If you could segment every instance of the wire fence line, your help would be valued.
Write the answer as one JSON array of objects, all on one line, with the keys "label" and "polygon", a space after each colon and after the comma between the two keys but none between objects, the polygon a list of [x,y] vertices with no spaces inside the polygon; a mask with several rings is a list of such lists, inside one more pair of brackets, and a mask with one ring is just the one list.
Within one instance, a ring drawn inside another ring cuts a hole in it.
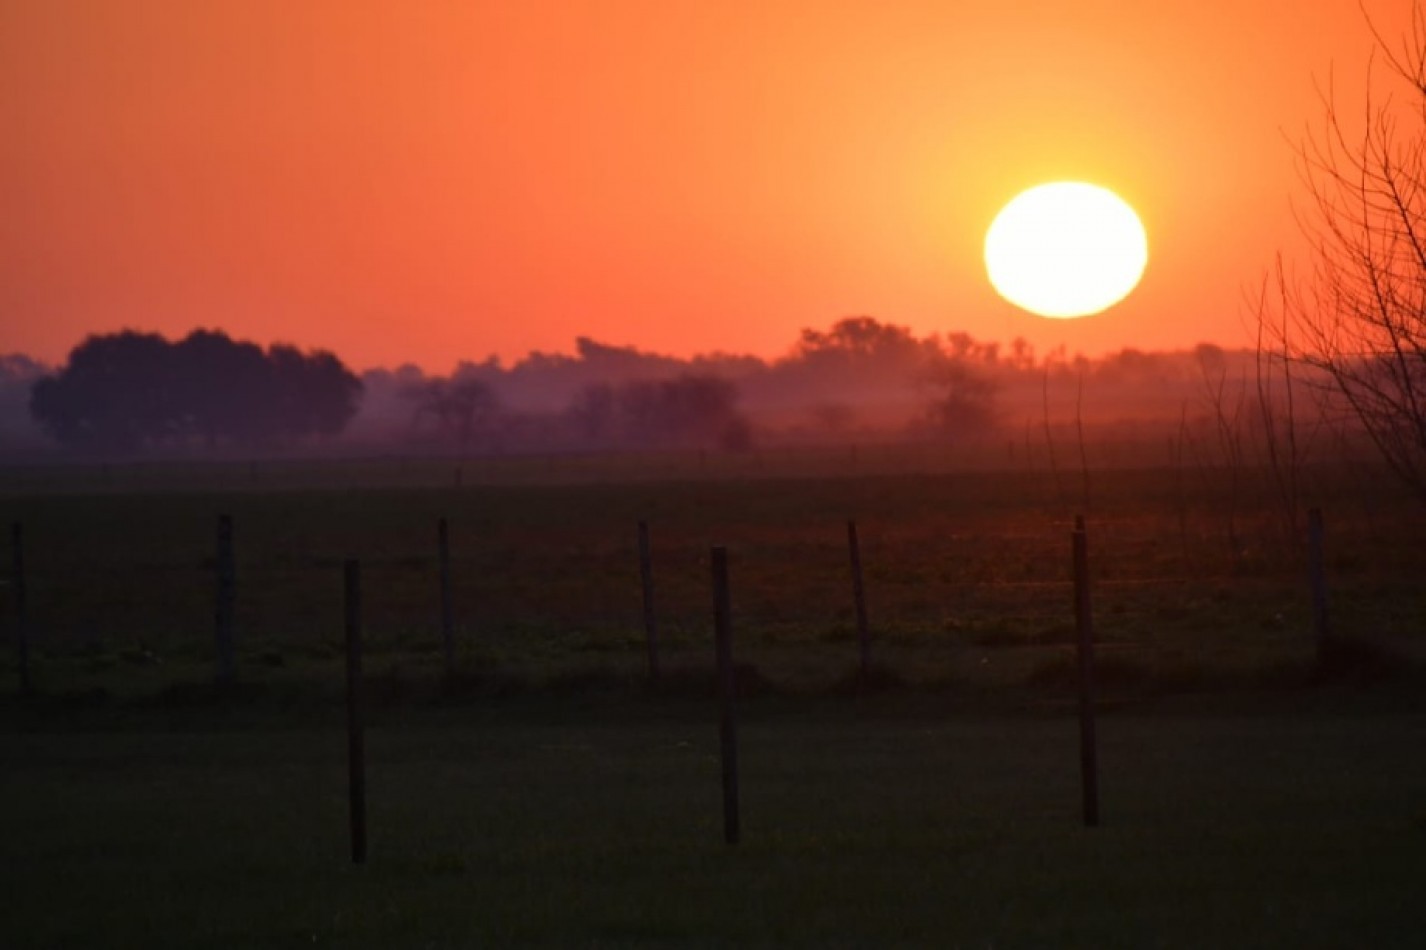
[{"label": "wire fence line", "polygon": [[[227,520],[228,555],[210,527],[206,543],[194,525],[138,539],[103,525],[89,525],[81,539],[30,540],[21,582],[14,566],[0,597],[11,602],[13,661],[28,681],[30,659],[19,661],[21,646],[41,663],[116,653],[147,661],[216,659],[219,680],[336,653],[341,633],[336,611],[342,569],[351,556],[359,556],[367,573],[367,640],[373,654],[444,655],[446,670],[499,660],[526,668],[590,665],[636,669],[644,656],[657,657],[648,638],[657,626],[666,662],[705,665],[708,639],[707,540],[685,529],[665,533],[656,519],[642,522],[652,533],[650,565],[642,564],[636,524],[616,536],[515,536],[442,516],[438,525],[400,524],[400,531],[340,552],[332,539],[286,535],[272,523]],[[1051,520],[1042,532],[943,532],[932,537],[906,525],[862,522],[858,569],[864,587],[865,635],[859,630],[858,597],[840,524],[815,524],[792,537],[760,538],[758,531],[730,530],[737,624],[751,655],[785,667],[850,665],[863,635],[878,663],[937,669],[1006,660],[1005,648],[1064,648],[1073,642],[1067,521]],[[1124,518],[1089,520],[1090,572],[1103,618],[1098,634],[1109,647],[1176,662],[1261,662],[1265,655],[1309,655],[1321,634],[1326,595],[1312,588],[1302,552],[1274,561],[1222,555],[1200,541],[1188,556],[1160,531]],[[1368,618],[1375,634],[1411,627],[1421,600],[1392,604],[1379,591],[1393,579],[1379,572],[1369,578],[1379,601],[1365,612],[1356,602],[1362,583],[1349,583],[1336,607],[1338,631],[1361,632]],[[14,613],[18,584],[25,587],[24,618]],[[652,605],[645,599],[649,583],[658,585]]]}]

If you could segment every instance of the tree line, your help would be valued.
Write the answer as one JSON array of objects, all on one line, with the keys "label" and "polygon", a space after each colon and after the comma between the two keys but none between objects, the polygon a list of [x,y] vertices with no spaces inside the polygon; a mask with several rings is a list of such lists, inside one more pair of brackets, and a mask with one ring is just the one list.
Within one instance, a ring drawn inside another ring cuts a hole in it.
[{"label": "tree line", "polygon": [[371,423],[379,416],[385,433],[406,432],[418,444],[471,451],[588,450],[670,446],[744,450],[758,438],[789,439],[847,436],[852,429],[918,438],[977,438],[992,432],[1000,422],[998,375],[1034,365],[1027,343],[1012,348],[1017,357],[1000,358],[997,345],[978,343],[964,334],[918,338],[907,328],[862,315],[838,320],[827,331],[805,329],[789,354],[769,361],[749,355],[715,354],[684,359],[578,338],[574,355],[533,353],[507,367],[496,360],[460,363],[449,376],[428,376],[413,366],[367,373]]},{"label": "tree line", "polygon": [[57,373],[40,378],[31,388],[29,409],[33,418],[50,436],[68,447],[95,452],[128,452],[159,448],[239,446],[280,446],[315,437],[330,437],[342,431],[358,409],[363,389],[362,381],[331,353],[320,349],[305,353],[290,345],[274,344],[265,348],[250,342],[234,340],[221,331],[199,330],[174,343],[159,335],[129,331],[92,336],[71,351],[66,365]]},{"label": "tree line", "polygon": [[[535,353],[507,369],[495,361],[461,364],[448,376],[428,376],[413,367],[369,371],[360,379],[329,352],[235,340],[219,330],[197,330],[177,341],[134,331],[92,336],[73,349],[65,365],[29,385],[28,413],[47,435],[73,450],[104,454],[242,448],[287,448],[306,440],[335,437],[361,412],[381,411],[392,420],[383,431],[429,445],[466,451],[585,450],[672,446],[741,450],[749,447],[767,414],[799,405],[812,424],[842,431],[853,423],[881,428],[885,422],[859,418],[854,405],[880,402],[912,407],[906,431],[940,437],[971,438],[990,432],[998,422],[996,368],[1034,366],[1029,350],[1019,344],[1007,363],[994,344],[980,344],[963,334],[917,338],[909,329],[865,316],[839,320],[825,331],[804,330],[791,354],[775,361],[724,355],[683,360],[580,339],[575,357]],[[363,408],[374,392],[379,409]]]}]

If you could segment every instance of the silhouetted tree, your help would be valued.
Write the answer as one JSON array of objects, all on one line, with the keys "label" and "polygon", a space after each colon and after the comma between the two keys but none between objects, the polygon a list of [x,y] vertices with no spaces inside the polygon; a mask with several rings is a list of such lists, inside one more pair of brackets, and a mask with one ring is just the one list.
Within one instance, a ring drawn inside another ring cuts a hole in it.
[{"label": "silhouetted tree", "polygon": [[164,443],[180,434],[183,420],[174,389],[167,341],[157,335],[127,331],[112,335],[91,337],[70,352],[68,364],[59,374],[37,380],[31,391],[31,413],[45,431],[64,444],[103,451],[130,451],[144,445]]},{"label": "silhouetted tree", "polygon": [[627,384],[619,390],[617,396],[622,414],[637,439],[654,443],[687,442],[701,443],[720,442],[732,426],[736,428],[741,419],[736,409],[737,389],[731,382],[717,377],[687,374],[675,378],[656,381],[637,381]]},{"label": "silhouetted tree", "polygon": [[994,429],[997,421],[995,401],[996,387],[989,378],[972,370],[963,359],[944,359],[926,374],[926,383],[934,393],[927,406],[925,420],[929,427],[958,439],[967,439],[983,436]]},{"label": "silhouetted tree", "polygon": [[463,445],[469,445],[477,435],[488,431],[491,422],[499,407],[499,401],[492,387],[481,379],[469,378],[454,380],[436,378],[407,387],[402,391],[404,396],[414,403],[412,426],[419,429],[426,420],[431,420],[439,433],[445,437],[457,440]]},{"label": "silhouetted tree", "polygon": [[868,315],[840,319],[827,332],[803,328],[796,352],[797,357],[811,364],[839,363],[869,365],[879,363],[906,366],[936,354],[938,350],[935,340],[918,340],[908,328],[882,322]]},{"label": "silhouetted tree", "polygon": [[334,355],[320,350],[305,355],[291,346],[275,345],[265,353],[257,344],[235,341],[220,331],[197,330],[176,344],[158,335],[132,332],[92,336],[75,348],[60,373],[37,380],[31,391],[31,416],[55,439],[72,447],[108,452],[128,452],[148,447],[183,444],[198,439],[211,446],[220,442],[253,445],[339,432],[356,412],[362,384]]},{"label": "silhouetted tree", "polygon": [[1276,293],[1264,293],[1258,303],[1259,352],[1287,358],[1321,371],[1331,382],[1331,397],[1363,426],[1390,467],[1426,502],[1426,186],[1426,17],[1420,4],[1413,4],[1412,32],[1399,47],[1375,32],[1375,59],[1383,60],[1405,89],[1405,99],[1368,100],[1361,111],[1364,127],[1343,121],[1329,92],[1324,94],[1322,131],[1307,136],[1298,147],[1299,164],[1311,198],[1299,220],[1310,245],[1310,276],[1300,282],[1279,266]]},{"label": "silhouetted tree", "polygon": [[[186,410],[189,429],[211,447],[222,441],[253,442],[274,426],[273,392],[265,383],[272,370],[261,348],[253,343],[234,341],[222,332],[199,329],[171,347],[169,369],[179,401]],[[243,398],[234,398],[235,393],[245,394]]]},{"label": "silhouetted tree", "polygon": [[271,375],[271,390],[275,407],[272,417],[274,430],[296,438],[335,436],[341,432],[354,414],[363,392],[361,381],[332,353],[319,350],[305,354],[288,345],[275,345],[269,348],[268,359]]},{"label": "silhouetted tree", "polygon": [[735,384],[719,377],[690,373],[671,378],[629,381],[618,385],[606,383],[591,384],[578,392],[565,413],[581,439],[591,442],[656,445],[687,444],[716,445],[736,451],[751,445],[751,428],[737,408],[738,393]]}]

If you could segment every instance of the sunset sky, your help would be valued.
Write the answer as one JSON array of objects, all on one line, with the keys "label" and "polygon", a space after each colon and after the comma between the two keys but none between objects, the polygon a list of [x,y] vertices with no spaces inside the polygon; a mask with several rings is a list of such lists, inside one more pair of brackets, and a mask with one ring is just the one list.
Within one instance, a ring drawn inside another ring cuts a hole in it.
[{"label": "sunset sky", "polygon": [[[572,349],[577,334],[677,355],[719,350],[779,356],[804,328],[863,313],[926,333],[951,331],[1085,352],[1247,342],[1242,299],[1281,249],[1295,249],[1291,202],[1300,198],[1290,144],[1322,115],[1315,88],[1331,76],[1348,112],[1360,109],[1372,39],[1355,0],[1168,0],[1152,3],[1005,0],[504,2],[237,0],[0,0],[0,349],[58,362],[86,334],[129,327],[180,336],[196,326],[220,327],[239,337],[330,348],[357,369],[410,361],[443,373],[458,360]],[[1061,177],[1108,185],[1139,209],[1150,239],[1150,264],[1138,291],[1108,313],[1068,323],[1029,316],[998,298],[985,279],[981,240],[995,212],[1022,188]],[[1400,37],[1411,6],[1405,1],[1367,4],[1386,35]]]}]

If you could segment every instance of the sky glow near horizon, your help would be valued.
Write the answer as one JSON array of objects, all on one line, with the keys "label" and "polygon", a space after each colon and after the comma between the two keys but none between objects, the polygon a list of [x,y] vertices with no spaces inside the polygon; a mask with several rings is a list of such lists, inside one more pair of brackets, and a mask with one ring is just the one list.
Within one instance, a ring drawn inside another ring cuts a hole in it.
[{"label": "sky glow near horizon", "polygon": [[[1321,119],[1319,90],[1329,82],[1345,113],[1361,110],[1372,37],[1355,2],[1168,2],[1131,10],[1116,1],[1000,3],[629,2],[439,3],[103,0],[0,1],[0,117],[10,131],[0,156],[0,349],[58,362],[86,334],[129,327],[177,336],[202,325],[254,340],[330,348],[356,368],[414,362],[434,373],[494,354],[509,362],[532,350],[571,352],[577,335],[679,356],[722,350],[774,357],[790,349],[801,329],[864,313],[922,334],[954,332],[1086,353],[1248,343],[1243,300],[1279,253],[1299,250],[1291,203],[1302,200],[1290,144]],[[997,210],[1026,187],[1062,178],[1109,186],[1139,211],[1154,252],[1141,286],[1107,313],[1075,321],[1050,321],[1017,311],[985,278],[981,241]],[[1409,4],[1369,4],[1383,36],[1402,36]]]}]

